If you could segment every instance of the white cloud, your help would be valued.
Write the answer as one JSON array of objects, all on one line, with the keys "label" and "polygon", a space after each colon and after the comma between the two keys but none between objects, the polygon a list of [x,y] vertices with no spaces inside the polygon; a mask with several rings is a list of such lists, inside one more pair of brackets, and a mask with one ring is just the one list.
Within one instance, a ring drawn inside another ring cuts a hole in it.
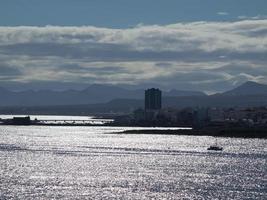
[{"label": "white cloud", "polygon": [[[181,23],[164,26],[152,25],[154,26],[140,26],[129,29],[111,29],[92,27],[59,27],[55,26],[37,27],[0,27],[0,42],[2,45],[6,45],[22,43],[42,43],[65,44],[73,45],[76,44],[92,44],[101,45],[106,44],[121,45],[128,49],[142,51],[182,51],[195,50],[212,51],[220,49],[240,51],[262,50],[266,50],[266,45],[267,34],[260,39],[256,39],[253,37],[249,37],[246,32],[252,32],[256,34],[258,30],[267,30],[267,20],[245,20],[247,21],[231,22],[207,22]],[[246,45],[253,48],[246,49]]]},{"label": "white cloud", "polygon": [[267,15],[263,15],[249,16],[244,15],[236,17],[241,20],[260,20],[267,19]]},{"label": "white cloud", "polygon": [[220,15],[225,16],[230,14],[228,12],[224,12],[220,11],[222,12],[217,12],[217,15]]},{"label": "white cloud", "polygon": [[[171,24],[166,26],[152,25],[140,25],[136,27],[127,29],[117,29],[99,28],[90,26],[76,27],[49,26],[43,27],[0,27],[0,64],[5,62],[5,73],[10,70],[6,68],[11,66],[13,70],[17,70],[22,73],[13,74],[12,79],[18,81],[47,80],[51,81],[56,80],[81,82],[128,83],[135,84],[146,82],[163,80],[162,84],[173,86],[177,83],[174,79],[180,79],[185,84],[200,82],[211,84],[226,81],[243,80],[247,79],[261,81],[266,78],[267,74],[260,75],[261,70],[256,69],[262,68],[267,59],[267,20],[243,20],[235,22],[199,22]],[[210,69],[223,67],[224,66],[231,66],[232,70],[224,72],[220,70],[209,72]],[[241,66],[245,63],[244,68]]]}]

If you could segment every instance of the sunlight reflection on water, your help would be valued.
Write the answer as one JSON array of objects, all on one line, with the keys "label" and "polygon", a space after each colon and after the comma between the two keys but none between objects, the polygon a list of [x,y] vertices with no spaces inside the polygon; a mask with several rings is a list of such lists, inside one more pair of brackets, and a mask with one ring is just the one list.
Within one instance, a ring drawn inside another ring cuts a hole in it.
[{"label": "sunlight reflection on water", "polygon": [[68,127],[0,126],[0,133],[0,199],[93,199],[179,199],[183,198],[190,199],[263,199],[266,195],[266,140],[256,139],[241,139],[219,138],[218,143],[224,147],[224,152],[207,152],[207,147],[214,142],[214,138],[206,136],[199,137],[193,136],[155,135],[140,135],[104,134],[111,132],[124,130],[127,128],[111,127]]}]

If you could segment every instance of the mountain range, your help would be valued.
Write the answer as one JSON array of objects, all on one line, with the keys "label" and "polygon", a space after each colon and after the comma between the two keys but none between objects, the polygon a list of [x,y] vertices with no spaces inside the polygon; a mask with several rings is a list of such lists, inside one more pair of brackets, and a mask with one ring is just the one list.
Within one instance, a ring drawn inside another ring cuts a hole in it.
[{"label": "mountain range", "polygon": [[[114,99],[121,99],[125,98],[130,99],[144,99],[144,90],[142,89],[131,90],[116,86],[110,85],[106,85],[94,84],[83,90],[66,90],[62,91],[42,90],[37,91],[33,90],[29,90],[17,92],[11,91],[0,87],[0,106],[36,106],[59,105],[76,105],[85,104],[106,103]],[[188,91],[176,90],[174,89],[169,91],[163,91],[163,96],[205,96],[206,94],[202,92],[194,91]]]},{"label": "mountain range", "polygon": [[[14,92],[0,88],[0,113],[5,114],[51,114],[74,115],[86,115],[102,113],[128,113],[138,108],[142,108],[144,105],[144,90],[131,90],[115,86],[99,85],[93,85],[84,90],[78,91],[74,90],[60,91],[34,91]],[[237,107],[260,106],[267,106],[267,85],[251,82],[247,82],[227,92],[211,95],[207,95],[203,92],[191,91],[180,91],[178,90],[164,91],[162,101],[164,107],[184,108],[185,107]]]},{"label": "mountain range", "polygon": [[229,91],[224,92],[223,95],[258,95],[267,94],[267,85],[256,83],[257,82],[248,81],[240,86]]}]

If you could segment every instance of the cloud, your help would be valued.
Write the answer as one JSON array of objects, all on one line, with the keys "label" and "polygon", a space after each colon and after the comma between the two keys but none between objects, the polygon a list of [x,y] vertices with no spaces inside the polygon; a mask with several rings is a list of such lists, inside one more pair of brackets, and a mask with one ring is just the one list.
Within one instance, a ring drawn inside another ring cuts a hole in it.
[{"label": "cloud", "polygon": [[236,17],[241,20],[260,20],[267,19],[267,15],[263,15],[249,16],[244,15]]},{"label": "cloud", "polygon": [[[181,23],[164,26],[152,25],[154,26],[140,26],[130,29],[107,29],[92,27],[59,27],[55,26],[39,27],[0,27],[0,45],[6,47],[12,47],[12,45],[29,45],[25,48],[32,48],[38,50],[38,44],[43,48],[52,50],[61,45],[68,48],[75,47],[79,48],[79,53],[86,52],[92,50],[96,51],[125,50],[137,52],[174,52],[195,51],[195,50],[208,52],[222,50],[222,49],[241,52],[251,51],[266,50],[266,48],[261,41],[247,35],[246,32],[257,32],[257,30],[267,30],[267,20],[246,20],[237,22],[205,22]],[[245,48],[248,46],[253,47],[252,49]],[[56,52],[61,49],[55,49]],[[65,48],[60,50],[64,52]],[[267,35],[264,36],[266,40]]]},{"label": "cloud", "polygon": [[228,12],[224,12],[220,11],[222,12],[217,12],[217,15],[220,15],[225,16],[230,14]]},{"label": "cloud", "polygon": [[20,76],[22,75],[22,72],[17,68],[9,64],[3,62],[2,64],[0,61],[0,84],[2,80],[3,81],[10,80],[15,80]]},{"label": "cloud", "polygon": [[[156,25],[139,25],[135,27],[126,29],[117,29],[101,28],[89,26],[73,27],[47,26],[43,27],[0,27],[0,77],[16,76],[17,81],[31,82],[37,81],[53,81],[90,83],[141,84],[149,82],[160,83],[176,88],[186,84],[196,88],[209,85],[212,90],[220,83],[224,82],[231,85],[236,81],[254,80],[259,81],[267,80],[266,68],[267,54],[267,19],[263,20],[244,20],[233,22],[201,22],[179,23],[162,26]],[[223,11],[217,14],[223,15]]]},{"label": "cloud", "polygon": [[10,64],[0,63],[1,76],[14,76],[21,75],[21,73],[19,69],[13,68],[15,67],[8,65]]},{"label": "cloud", "polygon": [[224,72],[232,75],[247,74],[251,76],[256,76],[254,77],[261,76],[267,76],[267,67],[263,66],[259,66],[253,67],[254,66],[247,63],[231,63],[212,70],[212,71],[217,72]]}]

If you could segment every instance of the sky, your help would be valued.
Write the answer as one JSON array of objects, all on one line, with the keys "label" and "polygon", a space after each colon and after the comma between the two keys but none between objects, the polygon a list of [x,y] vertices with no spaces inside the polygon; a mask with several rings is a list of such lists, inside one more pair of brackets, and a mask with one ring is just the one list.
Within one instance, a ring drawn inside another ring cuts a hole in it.
[{"label": "sky", "polygon": [[85,87],[91,84],[115,84],[123,86],[128,85],[139,88],[153,86],[157,86],[164,89],[200,90],[209,93],[220,92],[230,89],[247,81],[254,81],[267,84],[267,0],[133,0],[7,0],[0,0],[0,86],[14,89],[19,88],[55,89],[66,88],[73,89]]}]

